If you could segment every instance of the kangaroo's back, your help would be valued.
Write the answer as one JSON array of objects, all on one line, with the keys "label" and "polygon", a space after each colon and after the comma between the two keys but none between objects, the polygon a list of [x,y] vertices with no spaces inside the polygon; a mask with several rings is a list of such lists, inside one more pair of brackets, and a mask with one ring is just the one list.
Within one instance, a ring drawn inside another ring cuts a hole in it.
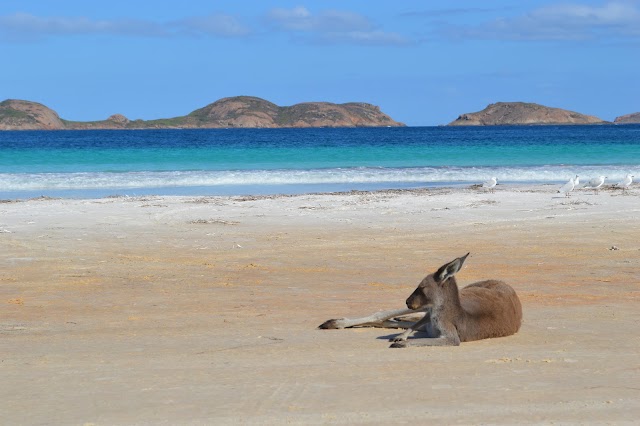
[{"label": "kangaroo's back", "polygon": [[506,336],[514,334],[520,329],[522,318],[522,309],[520,301],[516,293],[512,287],[501,281],[495,280],[487,280],[471,284],[460,290],[460,303],[464,312],[464,318],[458,326],[458,330],[461,341],[470,341],[488,338]]}]

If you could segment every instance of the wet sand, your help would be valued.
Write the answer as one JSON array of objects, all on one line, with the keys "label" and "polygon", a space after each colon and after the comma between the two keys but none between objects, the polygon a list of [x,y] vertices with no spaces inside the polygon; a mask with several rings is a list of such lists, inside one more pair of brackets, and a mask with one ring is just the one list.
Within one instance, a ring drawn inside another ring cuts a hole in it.
[{"label": "wet sand", "polygon": [[[266,197],[153,197],[76,200],[42,199],[0,202],[0,372],[0,424],[332,424],[373,423],[516,424],[635,423],[640,416],[640,190],[575,191],[569,199],[555,193],[556,186],[498,187],[494,194],[469,188]],[[390,349],[388,339],[397,331],[381,329],[317,330],[324,319],[360,315],[404,306],[404,300],[427,273],[470,250],[471,254],[457,278],[460,285],[487,278],[503,279],[516,289],[523,304],[524,322],[518,335],[447,347]]]}]

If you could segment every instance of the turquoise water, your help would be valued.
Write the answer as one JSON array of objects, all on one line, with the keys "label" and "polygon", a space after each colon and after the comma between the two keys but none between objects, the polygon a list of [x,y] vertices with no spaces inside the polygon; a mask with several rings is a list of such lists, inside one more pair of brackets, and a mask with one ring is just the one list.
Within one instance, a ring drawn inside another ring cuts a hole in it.
[{"label": "turquoise water", "polygon": [[0,198],[15,198],[44,195],[73,197],[117,195],[168,194],[193,194],[208,195],[293,193],[361,189],[400,188],[479,183],[495,175],[501,183],[560,183],[577,174],[585,178],[601,175],[620,180],[627,173],[640,175],[640,125],[609,126],[546,126],[368,128],[354,129],[254,129],[95,131],[17,131],[0,132]]}]

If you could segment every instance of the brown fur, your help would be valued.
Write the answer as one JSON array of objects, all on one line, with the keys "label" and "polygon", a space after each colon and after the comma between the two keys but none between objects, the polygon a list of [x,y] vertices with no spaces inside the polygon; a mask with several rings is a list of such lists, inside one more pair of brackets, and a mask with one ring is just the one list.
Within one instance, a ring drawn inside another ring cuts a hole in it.
[{"label": "brown fur", "polygon": [[[406,301],[408,309],[380,312],[367,317],[356,319],[345,318],[326,321],[319,328],[342,328],[360,326],[368,326],[406,328],[404,332],[393,338],[393,347],[458,345],[462,342],[512,335],[519,330],[522,318],[522,310],[520,301],[514,289],[502,281],[489,280],[473,283],[459,290],[454,276],[461,268],[468,254],[440,267],[436,272],[425,277]],[[424,316],[412,325],[395,318],[417,312],[425,312]],[[425,330],[430,338],[406,340],[410,334],[417,330]]]}]

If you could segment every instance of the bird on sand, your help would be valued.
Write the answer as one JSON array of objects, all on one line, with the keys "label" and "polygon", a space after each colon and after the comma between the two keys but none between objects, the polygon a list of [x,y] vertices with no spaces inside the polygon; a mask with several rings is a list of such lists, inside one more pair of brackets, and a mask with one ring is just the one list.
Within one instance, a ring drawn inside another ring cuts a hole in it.
[{"label": "bird on sand", "polygon": [[578,175],[575,176],[577,177],[571,179],[560,188],[558,192],[560,193],[564,193],[567,197],[569,196],[571,191],[573,191],[576,185],[576,181],[578,181]]},{"label": "bird on sand", "polygon": [[621,180],[617,185],[617,186],[622,188],[624,192],[631,184],[632,184],[634,175],[633,177],[631,174],[627,174],[624,179]]},{"label": "bird on sand", "polygon": [[599,189],[604,183],[607,178],[606,176],[599,176],[595,178],[593,178],[583,187],[586,188],[593,189],[596,195],[599,193]]},{"label": "bird on sand", "polygon": [[497,178],[495,177],[493,177],[488,180],[489,181],[484,182],[482,186],[483,188],[487,188],[489,191],[493,193],[494,191],[494,189],[497,184]]}]

